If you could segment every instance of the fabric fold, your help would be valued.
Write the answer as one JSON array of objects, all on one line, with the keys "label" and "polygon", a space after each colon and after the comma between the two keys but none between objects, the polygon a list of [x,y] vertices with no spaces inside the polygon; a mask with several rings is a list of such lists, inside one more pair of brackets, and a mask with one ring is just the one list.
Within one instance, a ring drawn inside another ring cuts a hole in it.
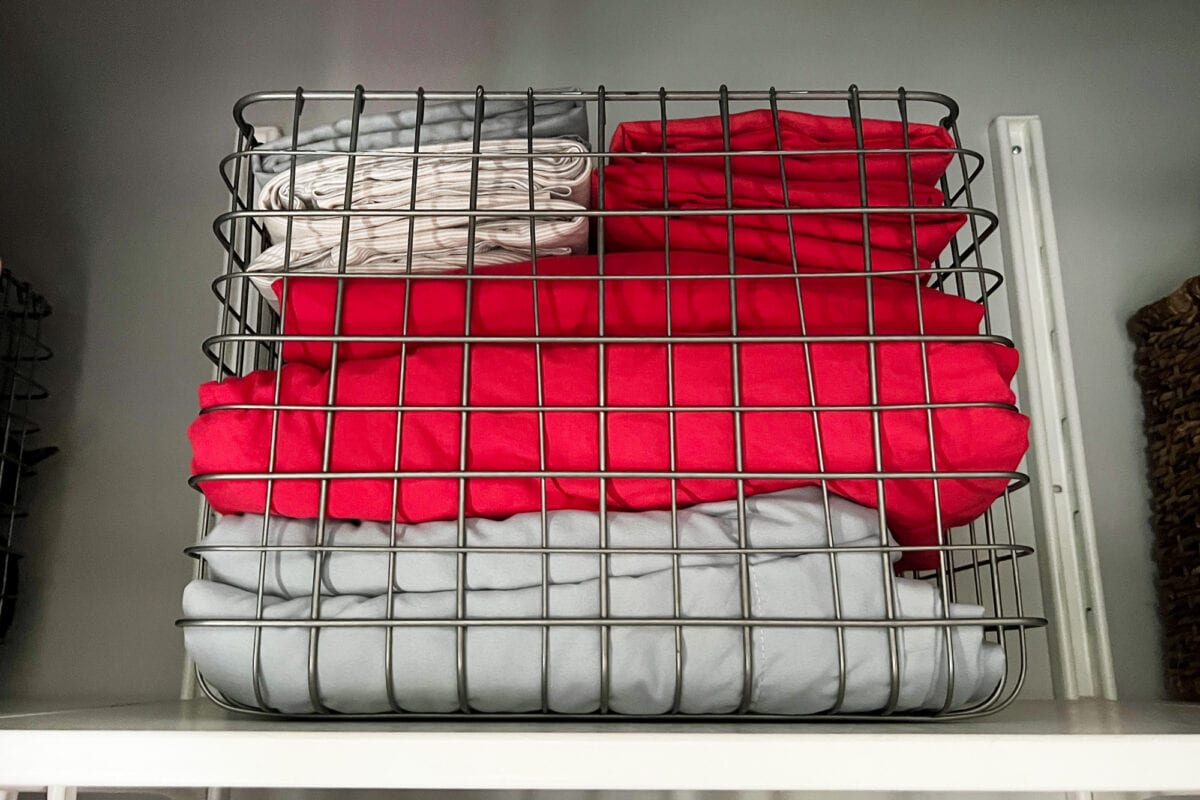
[{"label": "fabric fold", "polygon": [[[430,552],[421,548],[455,548],[459,535],[455,520],[396,525],[395,536],[387,523],[332,520],[327,521],[322,544],[333,549],[321,557],[321,594],[372,596],[387,593],[389,570],[394,590],[408,592],[453,591],[458,585],[458,558],[454,552]],[[241,589],[257,592],[265,523],[267,547],[278,548],[267,552],[262,579],[265,593],[287,599],[311,596],[316,557],[317,521],[251,514],[224,515],[202,541],[209,579]],[[593,549],[600,547],[600,520],[597,512],[561,509],[547,511],[544,529],[540,512],[524,512],[502,520],[468,517],[465,521],[466,546],[471,549],[465,560],[466,587],[473,590],[508,590],[540,586],[543,579],[541,554],[497,551],[519,548]],[[830,513],[826,518],[823,492],[815,486],[751,496],[744,501],[745,542],[756,548],[809,548],[883,544],[877,512],[834,496],[828,498]],[[691,551],[678,557],[680,566],[736,565],[740,557],[720,550],[740,547],[737,501],[723,501],[679,509],[674,522],[679,547]],[[672,517],[670,511],[614,512],[607,514],[606,547],[616,550],[672,549]],[[545,557],[549,584],[576,583],[599,578],[599,557],[594,553],[555,552]],[[670,554],[616,551],[606,561],[609,576],[637,576],[672,569],[674,561]],[[748,556],[753,564],[790,554],[769,551]],[[396,558],[389,557],[389,547],[400,547]]]},{"label": "fabric fold", "polygon": [[[785,110],[779,112],[780,134],[783,150],[827,151],[784,156],[789,178],[858,183],[860,174],[855,125],[849,117],[833,117]],[[753,174],[779,180],[779,156],[773,153],[779,149],[772,113],[764,108],[729,115],[730,149],[737,151],[773,151],[766,155],[738,155],[730,157],[731,165],[738,173]],[[908,168],[904,152],[894,152],[904,147],[905,128],[899,122],[862,118],[861,125],[867,181],[907,182]],[[687,163],[724,170],[725,157],[702,155],[724,150],[723,124],[719,116],[668,120],[666,132],[668,152],[697,153]],[[934,187],[953,159],[954,139],[944,127],[918,123],[908,123],[908,148],[925,151],[911,154],[912,179],[917,186]],[[614,131],[610,148],[614,152],[654,154],[663,150],[660,119],[619,123]],[[661,161],[651,157],[645,160],[661,170]]]},{"label": "fabric fold", "polygon": [[[672,344],[674,428],[668,410],[667,345],[643,343],[606,344],[603,371],[595,344],[541,344],[541,402],[552,410],[539,412],[537,351],[525,344],[471,344],[466,372],[462,344],[426,344],[398,357],[341,362],[332,401],[355,408],[332,411],[328,469],[346,474],[329,479],[324,512],[335,518],[418,521],[455,518],[459,512],[459,469],[498,473],[466,478],[463,502],[467,516],[500,517],[541,508],[541,479],[505,473],[537,473],[544,444],[546,470],[563,473],[545,480],[547,508],[599,508],[601,483],[589,471],[652,473],[606,478],[603,497],[610,510],[668,509],[673,489],[681,505],[735,497],[734,471],[747,473],[742,487],[749,494],[817,483],[824,474],[831,491],[867,506],[878,505],[880,480],[889,526],[904,545],[937,544],[940,529],[971,522],[1002,494],[1027,445],[1027,419],[1011,408],[1016,351],[998,344],[885,342],[872,346],[849,342],[803,343],[742,343],[737,346],[741,412],[733,414],[733,346],[701,342]],[[292,405],[324,407],[329,397],[329,371],[291,362],[276,371],[262,371],[200,387],[201,414],[190,428],[194,475],[233,474],[231,479],[202,479],[199,484],[216,511],[316,517],[320,512],[320,480],[287,475],[322,470],[326,411],[287,409]],[[604,451],[600,450],[599,413],[571,406],[597,406],[599,374],[606,376]],[[443,476],[357,477],[352,473],[395,472],[450,472]],[[265,508],[267,482],[257,477],[273,462],[272,508]],[[926,369],[933,403],[961,404],[924,411]],[[805,409],[810,368],[819,412]],[[936,504],[932,479],[915,475],[934,468],[941,472]],[[996,477],[961,477],[953,472],[994,472]],[[881,410],[869,411],[873,383]],[[876,424],[881,450],[873,449]],[[668,471],[683,473],[672,485]],[[460,452],[464,418],[466,451]]]},{"label": "fabric fold", "polygon": [[[604,219],[604,243],[613,250],[663,248],[669,238],[672,247],[725,252],[731,248],[741,256],[829,269],[886,271],[927,269],[967,219],[958,209],[942,209],[944,199],[936,184],[952,159],[953,138],[941,127],[910,124],[908,148],[935,151],[914,153],[906,164],[904,128],[897,122],[862,120],[865,207],[881,209],[868,215],[869,248],[863,212],[825,210],[863,207],[855,130],[850,120],[781,111],[779,141],[769,111],[752,111],[729,116],[730,150],[812,150],[804,155],[704,155],[726,150],[720,117],[674,120],[667,124],[665,141],[658,121],[623,123],[615,130],[610,150],[615,153],[606,165],[603,198],[596,174],[596,207],[615,210],[779,209],[779,214],[734,215],[731,243],[728,215],[615,216]],[[674,153],[677,157],[653,158],[653,152]]]},{"label": "fabric fold", "polygon": [[[600,576],[606,574],[611,618],[736,620],[743,617],[739,555],[726,551],[743,545],[763,549],[747,558],[750,619],[789,620],[793,625],[751,627],[750,711],[805,715],[829,710],[837,699],[839,672],[846,676],[844,712],[870,712],[886,705],[893,680],[886,627],[844,627],[841,666],[836,628],[821,624],[833,619],[886,621],[889,585],[897,620],[980,619],[984,609],[969,605],[941,606],[935,583],[892,577],[890,559],[862,548],[893,542],[881,534],[875,512],[836,497],[824,498],[820,488],[808,487],[747,498],[740,515],[736,502],[706,504],[679,511],[673,528],[669,512],[612,513],[607,517],[609,554],[602,574],[597,554],[556,553],[546,556],[546,608],[542,592],[542,555],[496,550],[537,546],[595,548],[599,543],[599,515],[594,512],[549,511],[544,533],[539,513],[519,515],[500,521],[467,519],[464,597],[466,620],[590,619],[600,615]],[[392,620],[456,619],[458,570],[455,553],[420,552],[418,548],[456,544],[455,522],[400,527],[394,555],[377,548],[394,546],[389,525],[333,522],[325,529],[319,620],[387,620],[390,581]],[[337,712],[388,712],[387,680],[401,708],[422,713],[458,710],[457,643],[453,627],[393,627],[391,675],[385,672],[387,637],[383,627],[329,628],[319,634],[316,682],[324,703]],[[998,645],[984,639],[982,623],[949,629],[932,625],[897,628],[898,711],[915,711],[964,706],[985,700],[1003,680],[1006,659]],[[506,625],[464,631],[467,698],[474,711],[535,712],[541,708],[542,632],[538,626]],[[610,626],[611,709],[621,714],[652,714],[670,711],[676,692],[676,643],[673,625]],[[683,713],[730,713],[740,705],[743,680],[742,626],[682,626],[682,686],[678,688]],[[309,619],[317,523],[269,518],[262,576],[266,620]],[[587,714],[599,707],[601,638],[595,624],[551,627],[546,675],[550,711]],[[251,550],[210,549],[205,552],[210,580],[193,582],[183,594],[187,619],[254,619],[260,556]],[[235,701],[254,705],[252,628],[186,627],[186,641],[206,680]],[[270,627],[261,631],[261,686],[266,703],[288,713],[311,713],[307,679],[308,629]],[[225,516],[203,542],[209,548],[261,546],[263,516]],[[669,548],[674,540],[688,552],[678,556],[678,579],[671,555],[619,550]],[[797,554],[784,548],[827,547],[838,551]],[[947,663],[953,662],[954,687],[949,686]]]},{"label": "fabric fold", "polygon": [[[859,626],[844,628],[844,664],[840,662],[836,627],[820,624],[834,618],[832,582],[828,556],[807,555],[749,564],[751,618],[790,621],[787,626],[751,625],[750,711],[771,714],[814,714],[830,710],[836,701],[841,673],[846,679],[843,712],[873,712],[886,707],[893,680],[887,628]],[[393,626],[389,675],[385,626],[327,628],[319,633],[314,675],[322,703],[333,712],[368,713],[389,712],[388,681],[400,709],[420,714],[459,710],[456,627]],[[999,645],[984,640],[982,624],[945,627],[934,624],[896,628],[898,711],[960,708],[986,699],[1002,682],[1006,663]],[[495,625],[465,629],[462,651],[467,704],[481,713],[541,711],[542,631],[538,625]],[[609,653],[610,710],[623,714],[659,714],[671,711],[676,688],[676,634],[673,625],[611,625]],[[739,709],[745,680],[742,625],[682,626],[681,713],[731,713]],[[598,710],[601,690],[601,634],[596,624],[552,626],[547,636],[547,701],[553,713],[589,713]],[[184,642],[206,680],[233,701],[254,706],[254,628],[186,626]],[[259,678],[265,704],[286,713],[312,713],[308,681],[310,629],[299,626],[262,629]],[[321,601],[320,620],[455,620],[456,591],[396,594],[371,597],[340,595]],[[739,567],[732,564],[680,568],[680,614],[684,619],[742,619]],[[843,619],[884,620],[885,586],[878,553],[849,553],[837,557]],[[610,615],[615,618],[673,618],[673,572],[661,571],[640,576],[612,577],[607,582]],[[209,581],[193,581],[184,592],[183,611],[188,619],[254,619],[256,594]],[[543,617],[541,588],[466,591],[466,619],[537,620]],[[979,618],[982,608],[956,604],[944,611],[932,583],[895,578],[893,608],[899,619]],[[600,615],[599,580],[548,586],[549,618],[587,620]],[[264,597],[265,619],[309,621],[310,599],[284,600]],[[949,691],[948,655],[953,665],[953,692]]]},{"label": "fabric fold", "polygon": [[[425,145],[471,140],[474,135],[477,101],[472,99],[430,102],[425,105],[420,128],[420,142]],[[574,137],[586,142],[589,135],[586,107],[582,100],[564,99],[534,99],[532,135],[537,138]],[[415,108],[390,112],[363,114],[359,120],[358,150],[375,150],[398,147],[412,147],[417,128],[417,112]],[[479,128],[482,140],[520,138],[529,135],[529,103],[525,100],[503,100],[487,99],[483,105]],[[349,151],[352,119],[346,119],[300,131],[297,137],[298,149]],[[285,172],[291,168],[292,156],[270,152],[292,149],[292,136],[282,135],[257,146],[255,171],[269,173]],[[299,154],[295,159],[301,164],[323,156]]]},{"label": "fabric fold", "polygon": [[[609,254],[604,258],[581,256],[539,258],[536,267],[528,262],[479,268],[473,273],[469,317],[467,313],[467,284],[460,269],[444,277],[407,279],[357,277],[343,284],[339,333],[356,336],[452,336],[465,334],[469,320],[471,333],[480,336],[598,336],[601,332],[599,313],[603,277],[604,331],[606,336],[731,335],[735,313],[739,335],[864,335],[868,330],[868,297],[876,334],[977,335],[983,311],[982,305],[938,291],[892,281],[865,282],[854,276],[826,277],[794,272],[791,266],[708,253],[647,251]],[[284,306],[284,333],[297,337],[284,343],[284,360],[328,367],[333,352],[330,342],[303,338],[333,335],[338,301],[337,281],[328,278],[297,276],[288,278],[286,299],[282,279],[274,284],[275,295]],[[370,358],[399,354],[402,348],[398,341],[346,341],[339,343],[339,360]],[[737,276],[732,290],[729,275]]]},{"label": "fabric fold", "polygon": [[[588,220],[574,213],[587,208],[590,161],[586,145],[569,139],[536,139],[530,159],[527,140],[496,140],[481,143],[482,158],[472,158],[472,143],[454,142],[421,148],[422,155],[413,156],[410,149],[381,151],[357,157],[345,262],[347,273],[402,272],[409,268],[419,272],[463,268],[470,252],[478,266],[528,260],[536,242],[537,255],[562,255],[587,251]],[[295,170],[295,196],[288,191],[293,179],[291,172],[277,174],[259,193],[258,208],[265,212],[302,211],[308,214],[293,216],[289,259],[287,236],[289,215],[265,215],[261,218],[272,242],[247,267],[255,286],[274,304],[270,286],[278,276],[260,276],[253,273],[287,270],[299,272],[337,272],[340,264],[345,202],[347,162],[343,157],[333,157],[301,165]],[[476,182],[474,209],[486,212],[512,212],[471,218],[472,180]],[[412,209],[445,213],[407,217],[401,212]],[[530,208],[562,214],[529,217]],[[418,162],[414,197],[413,162]],[[313,211],[328,211],[329,215],[312,215]]]}]

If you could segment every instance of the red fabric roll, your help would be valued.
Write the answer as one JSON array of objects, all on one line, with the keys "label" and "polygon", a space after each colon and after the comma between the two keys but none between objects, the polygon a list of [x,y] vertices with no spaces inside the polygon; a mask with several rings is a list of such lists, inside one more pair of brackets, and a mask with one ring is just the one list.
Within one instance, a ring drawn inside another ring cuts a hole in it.
[{"label": "red fabric roll", "polygon": [[[753,410],[757,407],[809,403],[804,346],[798,343],[745,343],[738,346],[744,472],[817,472],[819,468],[811,411]],[[537,406],[536,354],[531,344],[476,343],[470,347],[466,469],[534,471],[539,468],[539,415],[534,411],[486,411],[479,405]],[[674,344],[676,469],[681,472],[732,472],[736,469],[734,413],[693,409],[697,406],[733,404],[732,346],[699,341]],[[544,412],[547,470],[668,471],[671,460],[668,413],[659,411],[608,411],[604,463],[599,448],[599,414],[587,410]],[[335,403],[367,406],[397,404],[401,366],[405,375],[403,402],[409,406],[462,403],[462,347],[449,344],[411,345],[406,355],[340,363]],[[1006,407],[939,408],[933,412],[936,465],[939,471],[1007,471],[1015,468],[1026,448],[1027,420]],[[932,401],[1009,403],[1017,356],[1013,349],[983,342],[927,344]],[[268,471],[272,411],[220,409],[202,413],[190,428],[194,475]],[[605,348],[606,403],[610,406],[665,406],[667,396],[667,346],[660,343],[608,343]],[[343,411],[334,412],[330,466],[332,471],[394,471],[397,412]],[[403,412],[400,468],[413,471],[460,469],[461,412],[409,409]],[[595,344],[542,344],[544,403],[549,406],[598,405],[599,352]],[[821,343],[810,346],[817,405],[867,404],[870,400],[867,344]],[[832,473],[876,470],[870,411],[819,411],[824,471]],[[895,478],[884,481],[888,525],[903,544],[931,544],[938,541],[931,479]],[[925,411],[890,408],[879,413],[882,469],[886,472],[926,471],[932,467]],[[324,411],[278,411],[276,473],[320,471],[325,427]],[[891,405],[924,402],[921,344],[892,342],[876,345],[879,401]],[[465,513],[499,518],[541,507],[537,478],[472,478],[466,482]],[[331,517],[385,520],[392,516],[392,479],[338,478],[329,482],[326,511]],[[459,508],[457,478],[401,478],[395,518],[409,522],[455,517]],[[943,526],[963,524],[977,517],[1005,489],[1005,479],[943,478],[939,482]],[[265,371],[200,387],[202,410],[225,404],[274,402],[275,372]],[[615,477],[605,481],[608,508],[633,510],[670,507],[668,479]],[[202,481],[201,485],[216,511],[263,513],[267,482],[255,479]],[[325,404],[330,374],[321,368],[294,363],[282,367],[280,404]],[[297,518],[319,514],[318,480],[276,480],[269,511]],[[600,499],[598,479],[565,477],[546,480],[547,507],[596,509]],[[764,281],[774,288],[757,308],[764,326],[788,326],[795,311],[794,281]],[[728,478],[683,477],[677,480],[677,500],[685,504],[733,497],[736,483]],[[627,281],[631,320],[654,325],[663,281]],[[853,305],[842,322],[840,302],[810,302],[805,290],[809,326],[856,325]],[[948,330],[978,322],[979,307],[943,296],[926,307],[947,309],[942,321]],[[829,479],[830,490],[868,506],[878,503],[874,479]],[[745,480],[748,494],[814,483],[813,479],[770,476]],[[526,305],[512,304],[508,319],[517,328],[530,325]],[[497,291],[533,293],[525,281],[497,281]],[[714,309],[708,323],[718,330],[729,321]],[[551,295],[572,282],[545,282]],[[927,567],[931,560],[917,558],[905,563]],[[454,282],[428,283],[450,291]],[[719,309],[706,299],[699,307]]]},{"label": "red fabric roll", "polygon": [[[834,153],[783,157],[789,185],[785,204],[779,156],[734,156],[730,158],[731,187],[726,186],[724,157],[668,158],[667,194],[664,202],[662,159],[613,157],[606,168],[603,207],[611,210],[727,208],[731,194],[733,208],[854,208],[862,205],[857,154]],[[957,212],[925,213],[880,213],[869,216],[871,271],[927,269],[967,219]],[[912,154],[913,197],[909,197],[904,154],[868,153],[864,158],[869,207],[940,208],[944,199],[935,186],[953,156],[950,152]],[[792,214],[791,219],[796,261],[802,266],[864,272],[866,266],[862,214]],[[856,148],[853,128],[849,120],[780,111],[783,149],[839,150]],[[786,216],[759,214],[734,217],[734,246],[740,256],[792,263]],[[671,247],[727,253],[729,246],[727,216],[688,215],[669,218]],[[604,242],[611,251],[664,248],[664,217],[605,217]],[[725,149],[719,117],[669,121],[667,129],[667,152],[719,151]],[[769,111],[754,111],[730,116],[731,150],[778,149]],[[657,121],[619,124],[610,149],[614,152],[662,152],[661,126]],[[865,149],[904,148],[903,130],[898,122],[863,120]],[[952,148],[954,140],[940,126],[910,124],[910,148]],[[599,205],[597,174],[592,181]]]},{"label": "red fabric roll", "polygon": [[[610,253],[603,261],[606,276],[648,276],[646,280],[613,280],[604,282],[606,336],[667,336],[667,286],[670,285],[672,335],[731,334],[730,280],[710,278],[663,280],[668,265],[661,252]],[[349,335],[399,336],[405,333],[405,294],[410,291],[407,334],[411,336],[448,336],[465,334],[466,282],[458,277],[421,277],[411,280],[357,277],[345,281],[340,333]],[[874,281],[872,292],[876,333],[907,334],[919,332],[918,297],[926,334],[977,334],[983,307],[957,297],[892,281]],[[733,271],[738,275],[780,275],[736,280],[737,332],[748,336],[800,334],[796,276],[790,266],[736,258]],[[487,280],[487,276],[531,276],[532,264],[524,263],[479,268],[472,283],[470,333],[489,336],[531,336],[535,334],[532,280]],[[833,277],[804,276],[799,281],[809,335],[865,334],[867,283],[859,276]],[[539,329],[544,336],[599,336],[599,283],[593,280],[538,280],[537,285]],[[281,280],[273,286],[285,312],[284,333],[293,336],[333,335],[338,280],[327,276],[297,276],[288,279],[286,303]],[[731,272],[726,255],[672,251],[670,263],[671,275],[724,276]],[[539,276],[598,276],[599,260],[593,255],[539,258],[537,266]],[[332,355],[330,342],[295,340],[285,343],[284,359],[328,367]],[[400,342],[350,342],[339,343],[339,360],[381,357],[400,353]]]}]

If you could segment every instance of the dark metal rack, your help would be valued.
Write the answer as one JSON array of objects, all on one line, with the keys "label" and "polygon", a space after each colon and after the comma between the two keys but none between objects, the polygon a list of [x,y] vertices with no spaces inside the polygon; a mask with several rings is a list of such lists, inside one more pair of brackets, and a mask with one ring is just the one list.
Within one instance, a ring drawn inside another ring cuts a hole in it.
[{"label": "dark metal rack", "polygon": [[[313,91],[303,90],[255,93],[240,99],[233,108],[238,138],[236,151],[221,161],[221,174],[230,194],[230,209],[218,217],[213,227],[226,253],[225,270],[211,285],[222,309],[218,333],[204,342],[204,352],[213,363],[216,377],[242,376],[253,370],[275,369],[278,377],[284,344],[302,339],[331,343],[335,353],[332,370],[337,370],[336,347],[349,343],[379,341],[415,344],[429,339],[415,336],[367,336],[340,333],[321,337],[301,337],[283,330],[277,309],[255,288],[250,276],[282,281],[286,298],[288,277],[299,273],[290,268],[291,251],[286,252],[282,270],[249,272],[248,268],[264,247],[268,236],[264,221],[270,218],[286,221],[286,242],[290,245],[293,226],[313,218],[342,220],[339,264],[332,278],[338,282],[338,299],[342,296],[342,287],[360,275],[346,265],[347,239],[353,222],[374,219],[407,220],[409,225],[422,218],[452,214],[468,217],[472,232],[477,222],[496,216],[518,213],[533,227],[537,219],[554,217],[562,212],[536,208],[531,187],[528,207],[515,211],[478,210],[472,197],[467,209],[418,209],[411,206],[389,209],[355,207],[349,201],[340,209],[304,210],[265,210],[258,205],[254,174],[255,159],[261,154],[258,128],[249,118],[261,115],[273,122],[290,120],[291,148],[273,150],[274,155],[291,156],[292,187],[298,158],[316,156],[346,159],[346,198],[352,197],[355,160],[361,157],[389,157],[389,152],[358,149],[359,123],[366,109],[415,109],[418,130],[427,103],[438,101],[474,102],[478,121],[486,104],[494,101],[525,102],[529,108],[529,148],[524,152],[507,152],[504,158],[527,158],[533,170],[533,104],[540,100],[572,99],[585,103],[594,122],[593,150],[580,156],[595,165],[599,186],[604,187],[606,167],[618,158],[653,158],[662,162],[665,177],[669,158],[725,157],[728,181],[729,157],[751,155],[778,156],[781,166],[785,157],[837,152],[858,156],[863,205],[856,207],[790,209],[777,208],[666,209],[654,210],[625,211],[599,208],[582,209],[572,213],[592,220],[596,252],[601,259],[600,282],[621,280],[620,276],[604,276],[605,219],[625,215],[668,218],[692,214],[727,216],[731,238],[734,217],[759,214],[787,215],[789,227],[794,214],[860,215],[866,233],[869,216],[891,214],[907,218],[915,229],[918,217],[936,210],[913,204],[912,155],[927,152],[913,146],[889,151],[904,156],[909,166],[909,206],[877,207],[866,203],[867,181],[864,165],[867,150],[862,147],[862,122],[865,117],[887,118],[903,122],[926,121],[942,125],[954,138],[953,161],[940,183],[945,205],[936,209],[943,213],[948,209],[966,216],[967,222],[946,251],[929,269],[918,266],[914,247],[912,270],[888,274],[911,275],[916,282],[984,305],[983,329],[977,336],[949,337],[919,332],[907,337],[877,335],[872,327],[865,336],[818,337],[801,330],[782,336],[755,339],[808,345],[834,341],[866,342],[872,347],[886,341],[912,341],[926,343],[961,340],[997,343],[1010,348],[1013,342],[993,330],[993,314],[988,302],[1004,280],[999,268],[987,264],[982,246],[998,227],[996,215],[975,203],[972,186],[984,167],[983,156],[962,146],[958,127],[959,107],[951,98],[936,93],[908,91],[861,91],[854,87],[837,91],[735,91],[723,87],[715,91],[611,91],[601,87],[594,91],[575,90],[498,92],[479,89],[472,92],[440,91],[369,91],[361,88],[345,91]],[[983,617],[969,622],[957,619],[920,620],[920,624],[948,631],[957,625],[974,624],[983,627],[987,640],[1003,647],[1008,666],[1000,686],[985,700],[964,709],[950,709],[949,691],[945,707],[933,714],[897,714],[894,704],[897,688],[896,635],[908,622],[895,619],[848,620],[835,613],[835,619],[773,620],[750,619],[748,613],[740,620],[696,620],[677,617],[622,619],[604,613],[591,619],[553,620],[544,611],[541,617],[482,622],[462,615],[463,573],[472,551],[461,537],[456,547],[427,547],[422,550],[452,554],[459,560],[459,615],[457,620],[406,620],[387,618],[331,622],[320,618],[321,598],[314,575],[311,619],[285,624],[308,630],[311,644],[307,681],[319,715],[332,713],[322,707],[315,666],[322,630],[342,625],[380,629],[390,638],[393,631],[408,625],[445,625],[458,631],[458,680],[461,692],[465,692],[465,650],[468,630],[484,624],[540,627],[546,636],[551,628],[562,625],[591,626],[601,630],[606,647],[612,627],[645,625],[671,627],[678,633],[689,626],[736,625],[749,640],[755,626],[833,627],[840,633],[852,627],[872,627],[888,632],[892,657],[892,700],[870,718],[914,719],[975,717],[997,711],[1012,702],[1025,679],[1027,664],[1026,632],[1046,622],[1026,612],[1016,560],[1032,550],[1019,542],[1009,495],[1029,482],[1026,475],[1016,472],[967,473],[934,469],[926,472],[894,475],[880,471],[841,475],[830,472],[785,476],[826,480],[842,477],[876,481],[882,487],[883,479],[906,478],[925,480],[971,477],[1004,478],[1010,482],[1010,490],[977,521],[965,527],[946,531],[943,541],[937,546],[901,547],[882,542],[878,548],[885,582],[891,585],[890,559],[897,554],[921,550],[937,552],[939,568],[909,576],[930,581],[947,604],[956,599],[982,606]],[[857,133],[859,146],[845,151],[804,151],[779,148],[757,151],[708,150],[695,153],[616,153],[605,149],[615,120],[657,117],[664,121],[697,114],[720,114],[728,143],[730,113],[750,107],[770,108],[778,132],[781,108],[850,116]],[[349,117],[349,150],[300,148],[296,136],[307,119],[332,111]],[[193,482],[262,478],[268,481],[268,499],[275,481],[318,478],[327,486],[331,478],[368,477],[396,480],[413,474],[400,471],[367,474],[327,471],[316,473],[287,473],[270,469],[263,473],[207,474],[194,477]],[[501,475],[526,475],[544,481],[562,477],[589,477],[600,481],[624,475],[601,467],[598,471],[566,473],[543,469],[530,472],[484,473],[468,470],[465,464],[458,470],[421,474],[421,477],[447,477],[462,480]],[[260,614],[256,620],[181,619],[178,624],[185,627],[240,626],[255,629],[254,665],[259,664],[261,633],[273,624]],[[226,698],[200,675],[200,684],[210,699],[227,708],[250,713],[279,715],[266,701],[251,706]],[[461,711],[447,715],[409,713],[393,700],[389,712],[375,714],[338,714],[345,717],[460,717],[471,711],[464,694],[460,694]],[[613,338],[601,337],[559,337],[505,338],[507,343],[522,343],[531,348],[558,342],[595,342],[602,347]],[[741,470],[727,474],[672,471],[663,473],[636,473],[634,477],[675,479],[690,477],[748,479],[756,476]],[[799,292],[808,278],[839,278],[870,287],[870,254],[865,255],[869,272],[860,274],[807,272],[796,277]],[[428,158],[445,158],[449,156],[422,152],[419,143],[409,151],[390,154],[412,163],[414,196],[420,165]],[[414,271],[410,268],[371,272],[369,277],[414,282],[436,276]],[[475,344],[493,342],[497,338],[467,333],[461,336],[437,337],[436,341],[462,344],[465,351]],[[477,174],[479,162],[496,156],[480,153],[480,129],[476,122],[472,150],[457,157],[473,160],[472,172]],[[464,275],[435,274],[438,279],[462,279],[468,285],[485,279],[475,274],[472,254],[467,255]],[[513,549],[516,552],[546,557],[570,551],[545,546]],[[671,345],[685,340],[680,336],[619,338],[621,342],[661,342]],[[810,399],[800,398],[786,409],[795,411],[830,410]],[[595,407],[571,406],[571,410],[594,410],[601,415],[621,409],[605,403],[603,396]],[[265,523],[262,545],[254,548],[264,564],[269,554],[287,547],[268,547]],[[201,516],[201,538],[211,529],[215,519],[205,504]],[[745,340],[735,332],[732,336],[708,337],[705,341],[729,343],[734,349]],[[199,560],[199,575],[205,574],[205,546],[190,548],[188,553]],[[545,707],[542,713],[485,715],[489,718],[546,718]],[[604,546],[594,550],[601,562],[624,551]],[[338,548],[322,546],[319,540],[315,552],[318,572],[323,558]],[[413,548],[394,544],[385,550],[394,558],[402,558]],[[331,397],[327,404],[304,408],[331,413],[342,408]],[[723,279],[729,282],[731,299],[739,284],[753,276],[728,276]],[[608,712],[605,701],[598,712],[586,718],[630,719]],[[744,563],[759,550],[743,545],[734,552]],[[927,395],[926,402],[913,407],[931,414],[933,409],[955,404],[934,404]],[[839,714],[837,706],[820,718],[861,718],[865,715]],[[679,546],[661,551],[675,557],[693,552]],[[747,686],[752,682],[753,664],[748,658],[743,677]],[[468,407],[465,394],[463,404],[436,408],[466,413]],[[875,402],[863,407],[873,413],[892,407]],[[639,406],[637,410],[677,411],[673,404],[660,408]],[[461,504],[457,522],[461,532],[467,525]],[[871,372],[872,396],[878,397],[878,378]],[[829,552],[831,548],[797,548],[795,552]],[[941,637],[949,661],[952,636]],[[608,685],[607,660],[602,665],[602,683]],[[324,531],[327,522],[323,508],[317,529]],[[781,717],[750,714],[745,719],[777,719]],[[543,403],[532,409],[547,413],[555,409]],[[327,423],[325,447],[328,452],[332,427]],[[375,407],[402,413],[404,406]],[[880,511],[881,528],[887,529],[885,511]],[[258,593],[260,604],[265,590],[260,578]],[[932,421],[929,434],[931,450],[934,443]],[[543,696],[547,678],[543,659]],[[712,717],[708,715],[687,715],[691,719]],[[730,411],[740,411],[736,400]],[[276,412],[288,408],[274,404]],[[680,718],[675,713],[658,716]],[[553,718],[573,717],[556,713]],[[869,233],[864,248],[869,249]],[[774,473],[766,477],[785,477]]]},{"label": "dark metal rack", "polygon": [[34,402],[49,397],[46,387],[35,377],[36,366],[51,357],[52,352],[41,340],[42,321],[51,313],[51,306],[28,284],[19,280],[6,268],[0,271],[0,397],[3,432],[0,456],[0,642],[4,641],[13,624],[18,598],[21,552],[17,549],[19,521],[29,515],[24,505],[23,480],[36,474],[32,467],[56,451],[53,447],[30,449],[30,437],[41,431],[31,412]]}]

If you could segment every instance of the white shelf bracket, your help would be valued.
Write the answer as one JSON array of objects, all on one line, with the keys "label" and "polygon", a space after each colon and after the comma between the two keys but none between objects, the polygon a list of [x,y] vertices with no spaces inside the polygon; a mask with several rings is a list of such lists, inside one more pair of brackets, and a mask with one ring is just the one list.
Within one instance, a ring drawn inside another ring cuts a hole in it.
[{"label": "white shelf bracket", "polygon": [[989,129],[998,208],[1002,217],[1002,241],[1014,335],[1024,362],[1019,374],[1023,409],[1031,418],[1031,451],[1026,464],[1032,479],[1032,504],[1038,535],[1038,552],[1045,612],[1050,622],[1050,650],[1056,696],[1062,699],[1095,698],[1117,699],[1096,545],[1095,529],[1084,452],[1059,259],[1040,120],[1037,116],[1000,116],[993,121]]}]

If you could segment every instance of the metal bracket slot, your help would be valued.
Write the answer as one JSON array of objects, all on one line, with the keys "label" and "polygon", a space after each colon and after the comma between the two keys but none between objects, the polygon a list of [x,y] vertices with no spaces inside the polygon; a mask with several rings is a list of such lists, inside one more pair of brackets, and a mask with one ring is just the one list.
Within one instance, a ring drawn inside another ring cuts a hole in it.
[{"label": "metal bracket slot", "polygon": [[1072,362],[1064,296],[1040,119],[1036,116],[1000,116],[993,121],[989,130],[998,207],[1004,219],[1002,241],[1015,338],[1024,358],[1019,380],[1024,409],[1031,419],[1029,463],[1033,508],[1041,538],[1038,549],[1046,612],[1051,624],[1050,644],[1055,695],[1063,700],[1090,697],[1117,699],[1097,551],[1095,531]]}]

